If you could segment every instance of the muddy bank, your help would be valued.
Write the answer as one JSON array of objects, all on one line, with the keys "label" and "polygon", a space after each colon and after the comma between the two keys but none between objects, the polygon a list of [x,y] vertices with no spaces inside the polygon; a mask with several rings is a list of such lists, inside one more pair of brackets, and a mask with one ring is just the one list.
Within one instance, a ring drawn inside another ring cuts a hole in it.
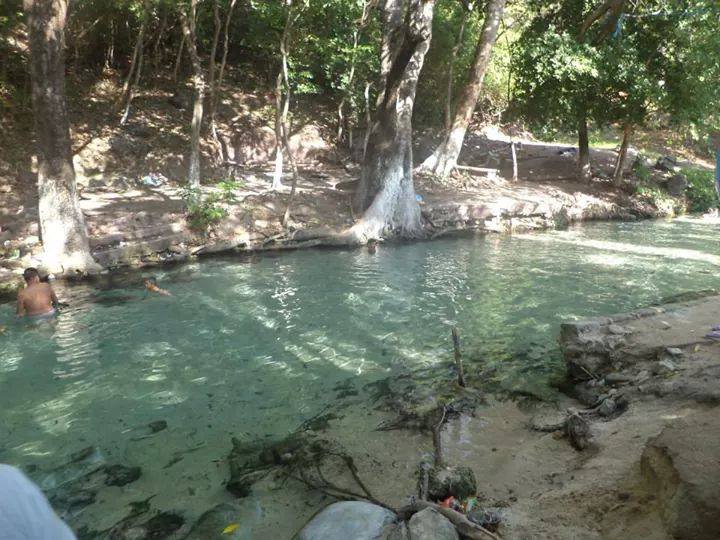
[{"label": "muddy bank", "polygon": [[[519,433],[513,438],[520,444],[507,449],[513,458],[502,458],[500,463],[485,462],[480,451],[476,473],[489,479],[493,490],[514,489],[518,498],[507,524],[507,538],[523,538],[534,535],[545,538],[655,538],[710,539],[719,537],[720,497],[718,455],[719,431],[717,375],[720,371],[720,344],[704,337],[720,319],[720,296],[711,297],[653,307],[630,313],[564,324],[561,339],[570,379],[567,390],[579,400],[572,408],[589,420],[590,446],[581,452],[571,450],[558,431],[543,435]],[[458,452],[490,445],[497,438],[487,426],[474,428],[472,419],[463,432],[471,443],[456,437]],[[565,403],[556,413],[533,418],[530,425],[536,430],[563,420]],[[494,422],[496,430],[508,432],[501,422]]]}]

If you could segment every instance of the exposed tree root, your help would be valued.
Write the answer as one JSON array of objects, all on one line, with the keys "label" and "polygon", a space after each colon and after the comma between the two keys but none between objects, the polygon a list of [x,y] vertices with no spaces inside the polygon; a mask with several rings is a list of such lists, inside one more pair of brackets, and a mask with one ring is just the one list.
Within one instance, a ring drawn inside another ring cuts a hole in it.
[{"label": "exposed tree root", "polygon": [[432,508],[450,521],[462,537],[471,540],[500,540],[498,536],[481,526],[472,522],[462,514],[454,510],[426,501],[414,501],[413,503],[400,509],[398,513],[403,519],[407,520],[414,514],[427,508]]}]

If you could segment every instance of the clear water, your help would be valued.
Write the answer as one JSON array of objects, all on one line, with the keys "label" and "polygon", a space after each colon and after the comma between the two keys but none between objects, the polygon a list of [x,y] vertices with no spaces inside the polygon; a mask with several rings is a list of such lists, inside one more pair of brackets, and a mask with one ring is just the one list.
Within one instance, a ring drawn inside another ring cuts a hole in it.
[{"label": "clear water", "polygon": [[[32,327],[14,322],[13,305],[0,306],[0,387],[0,461],[47,471],[67,461],[69,453],[94,444],[108,460],[142,463],[146,479],[130,489],[135,500],[145,499],[161,486],[181,508],[186,493],[194,493],[190,512],[197,514],[224,496],[221,486],[188,473],[172,475],[173,468],[163,468],[178,451],[203,449],[204,467],[228,454],[230,436],[252,439],[282,436],[309,418],[346,399],[362,400],[364,384],[398,373],[445,365],[451,361],[450,326],[459,326],[468,358],[496,367],[495,381],[500,387],[529,389],[539,394],[562,366],[555,340],[561,320],[619,312],[658,302],[669,295],[720,286],[720,249],[717,224],[688,219],[665,222],[595,224],[569,230],[535,234],[454,239],[381,248],[373,255],[360,251],[301,251],[251,259],[217,259],[157,272],[158,280],[174,297],[146,297],[138,278],[115,288],[75,287],[60,292],[71,305],[54,324]],[[157,444],[144,443],[144,425],[162,418],[170,427]],[[49,488],[56,480],[35,472],[35,477]],[[262,511],[253,519],[263,521]]]}]

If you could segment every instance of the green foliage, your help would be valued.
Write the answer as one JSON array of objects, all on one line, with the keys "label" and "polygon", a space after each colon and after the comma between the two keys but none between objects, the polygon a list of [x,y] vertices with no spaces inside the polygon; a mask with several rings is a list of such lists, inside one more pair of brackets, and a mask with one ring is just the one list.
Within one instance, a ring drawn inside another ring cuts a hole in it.
[{"label": "green foliage", "polygon": [[200,190],[186,186],[183,190],[181,195],[186,207],[187,220],[193,230],[204,232],[215,226],[229,215],[225,205],[237,203],[235,191],[242,188],[244,183],[231,178],[227,178],[216,183],[215,190],[205,194]]},{"label": "green foliage", "polygon": [[709,170],[693,169],[687,169],[682,171],[688,182],[688,197],[690,205],[690,211],[700,213],[719,206],[720,202],[716,189],[714,176],[713,172]]},{"label": "green foliage", "polygon": [[652,174],[650,168],[645,165],[645,158],[639,154],[633,166],[633,171],[641,186],[642,185],[646,185],[650,182]]},{"label": "green foliage", "polygon": [[577,113],[584,110],[599,127],[614,123],[640,125],[663,117],[672,122],[695,123],[696,140],[700,140],[713,127],[720,125],[720,86],[709,81],[720,79],[720,64],[717,52],[720,48],[720,38],[716,28],[720,7],[712,0],[682,0],[673,3],[649,0],[624,13],[610,32],[604,32],[613,21],[608,17],[592,25],[582,41],[579,35],[581,23],[598,3],[585,0],[551,3],[528,0],[531,22],[515,45],[514,56],[518,67],[513,112],[543,131],[574,129]]},{"label": "green foliage", "polygon": [[633,172],[638,181],[636,191],[636,195],[652,205],[659,210],[662,214],[670,216],[684,213],[685,206],[682,200],[671,196],[663,189],[653,182],[652,173],[651,169],[645,165],[643,157],[639,156],[633,166]]},{"label": "green foliage", "polygon": [[185,204],[187,219],[191,229],[200,232],[205,232],[219,223],[228,216],[228,210],[219,204],[223,201],[223,193],[211,193],[204,197],[200,190],[187,187],[183,190],[182,197]]},{"label": "green foliage", "polygon": [[641,182],[636,189],[636,195],[651,204],[660,211],[662,215],[672,216],[684,213],[685,206],[682,200],[671,196],[657,185]]}]

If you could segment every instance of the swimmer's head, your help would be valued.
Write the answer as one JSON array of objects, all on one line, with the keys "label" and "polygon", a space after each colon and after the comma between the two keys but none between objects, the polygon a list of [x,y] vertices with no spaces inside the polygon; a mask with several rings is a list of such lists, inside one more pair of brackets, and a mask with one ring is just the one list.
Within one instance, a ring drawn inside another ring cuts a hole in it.
[{"label": "swimmer's head", "polygon": [[27,268],[23,273],[24,280],[29,284],[35,283],[40,281],[40,276],[38,270],[35,268]]},{"label": "swimmer's head", "polygon": [[144,285],[148,288],[152,287],[157,286],[157,280],[155,277],[151,276],[151,277],[144,278]]}]

